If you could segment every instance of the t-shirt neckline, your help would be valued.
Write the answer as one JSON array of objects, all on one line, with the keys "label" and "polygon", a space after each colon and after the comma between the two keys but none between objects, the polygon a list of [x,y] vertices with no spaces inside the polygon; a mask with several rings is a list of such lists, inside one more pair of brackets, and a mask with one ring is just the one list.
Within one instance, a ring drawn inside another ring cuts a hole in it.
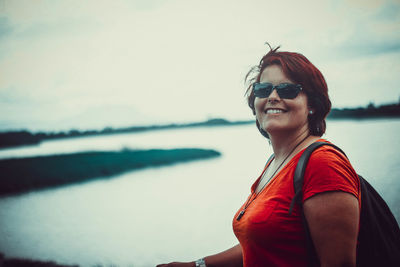
[{"label": "t-shirt neckline", "polygon": [[[301,156],[301,155],[308,146],[307,146],[294,155],[290,160],[290,161],[285,164],[282,169],[278,171],[267,183],[261,191],[257,193],[257,195],[261,194],[275,179],[275,178],[279,176],[281,172],[293,164],[293,163],[296,158]],[[252,194],[255,193],[256,188],[264,173],[267,169],[268,167],[274,159],[274,157],[270,159],[265,166],[263,170],[259,176],[256,180],[251,187],[251,192]],[[322,138],[321,138],[312,143],[319,142],[327,142],[327,140]]]}]

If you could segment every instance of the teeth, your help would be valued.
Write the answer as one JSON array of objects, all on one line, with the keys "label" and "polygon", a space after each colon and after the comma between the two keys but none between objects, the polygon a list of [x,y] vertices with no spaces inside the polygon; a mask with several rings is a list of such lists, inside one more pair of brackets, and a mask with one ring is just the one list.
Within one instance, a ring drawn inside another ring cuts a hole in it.
[{"label": "teeth", "polygon": [[269,109],[265,112],[268,114],[272,114],[281,113],[284,111],[277,109]]}]

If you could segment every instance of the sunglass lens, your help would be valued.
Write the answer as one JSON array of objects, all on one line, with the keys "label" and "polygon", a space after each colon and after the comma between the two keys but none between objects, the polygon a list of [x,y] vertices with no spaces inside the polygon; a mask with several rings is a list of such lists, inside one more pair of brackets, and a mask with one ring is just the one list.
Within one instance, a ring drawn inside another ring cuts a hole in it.
[{"label": "sunglass lens", "polygon": [[286,83],[281,84],[274,87],[271,83],[254,83],[253,86],[253,90],[255,97],[264,98],[265,98],[269,97],[272,92],[275,88],[280,98],[285,99],[295,99],[301,90],[301,88],[299,85]]},{"label": "sunglass lens", "polygon": [[292,99],[296,98],[300,91],[300,89],[294,84],[283,84],[276,87],[277,91],[281,99],[282,98],[288,99]]},{"label": "sunglass lens", "polygon": [[255,83],[253,86],[254,95],[257,97],[261,98],[265,98],[269,96],[271,94],[273,87],[273,85],[268,83]]}]

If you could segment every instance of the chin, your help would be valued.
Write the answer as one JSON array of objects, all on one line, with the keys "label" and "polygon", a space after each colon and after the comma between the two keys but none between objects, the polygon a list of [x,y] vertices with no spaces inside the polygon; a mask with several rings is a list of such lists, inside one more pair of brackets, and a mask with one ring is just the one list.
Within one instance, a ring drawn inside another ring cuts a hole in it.
[{"label": "chin", "polygon": [[285,130],[286,127],[282,127],[282,125],[274,124],[276,123],[269,123],[269,124],[264,126],[263,129],[265,131],[269,134],[276,132],[286,131]]},{"label": "chin", "polygon": [[269,118],[264,120],[262,125],[263,127],[263,129],[274,128],[284,128],[288,126],[288,122],[289,121],[275,118]]},{"label": "chin", "polygon": [[267,132],[270,136],[270,134],[279,133],[286,133],[295,132],[299,129],[296,127],[291,127],[288,125],[283,125],[280,123],[269,123],[266,125],[264,125],[263,130]]}]

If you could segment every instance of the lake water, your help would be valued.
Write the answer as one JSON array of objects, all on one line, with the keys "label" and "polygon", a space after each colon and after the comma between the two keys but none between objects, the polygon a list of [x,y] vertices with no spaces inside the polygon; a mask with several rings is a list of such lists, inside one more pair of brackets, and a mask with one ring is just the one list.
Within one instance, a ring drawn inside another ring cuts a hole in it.
[{"label": "lake water", "polygon": [[[31,258],[85,266],[101,265],[136,266],[153,266],[158,263],[176,260],[192,260],[227,249],[237,243],[231,224],[233,215],[248,195],[251,185],[260,173],[271,150],[266,140],[258,132],[254,125],[157,131],[142,133],[81,138],[49,141],[38,146],[4,150],[0,151],[1,158],[67,153],[91,150],[119,150],[123,148],[166,148],[187,147],[210,148],[220,151],[223,155],[218,158],[130,172],[107,179],[93,181],[81,184],[37,191],[16,196],[0,198],[0,250],[8,257]],[[357,172],[367,178],[385,198],[399,221],[400,217],[400,177],[400,136],[400,119],[387,120],[354,120],[328,121],[328,133],[325,137],[345,150]]]}]

